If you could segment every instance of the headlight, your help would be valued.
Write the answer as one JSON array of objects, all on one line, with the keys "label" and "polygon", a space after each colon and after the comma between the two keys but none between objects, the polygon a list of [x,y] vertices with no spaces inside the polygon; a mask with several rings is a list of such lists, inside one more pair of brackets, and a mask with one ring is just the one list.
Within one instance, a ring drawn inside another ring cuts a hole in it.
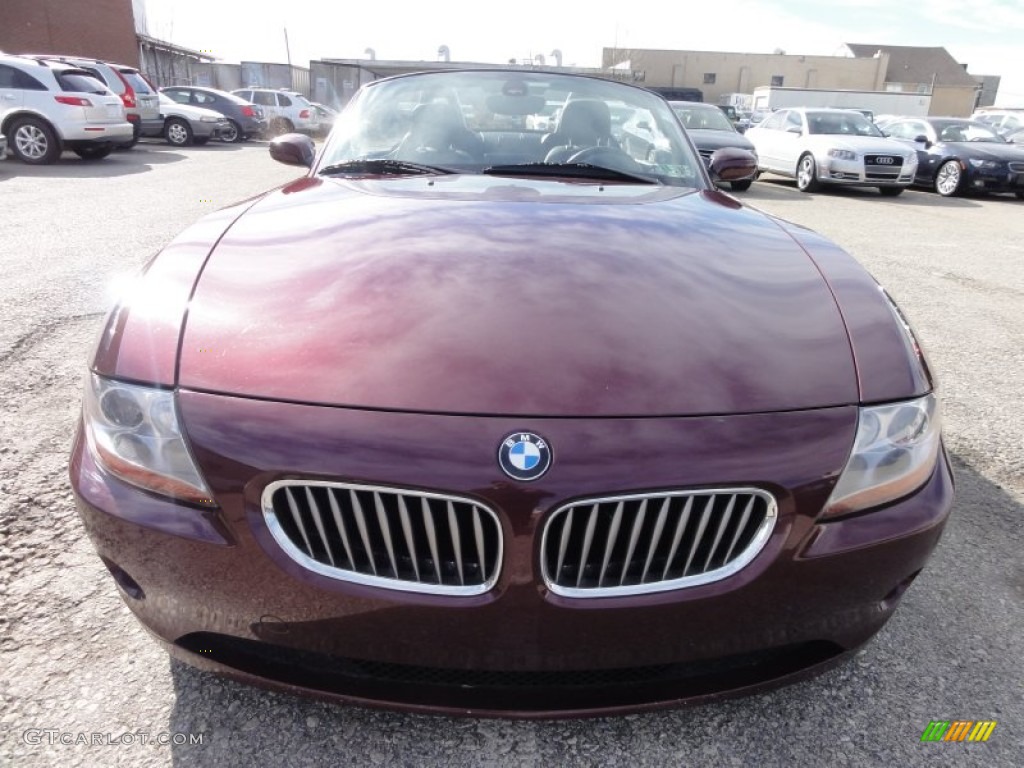
[{"label": "headlight", "polygon": [[852,151],[844,149],[829,149],[827,154],[831,157],[842,160],[856,161],[858,159],[858,155]]},{"label": "headlight", "polygon": [[215,123],[220,122],[223,118],[212,116],[200,116],[200,122],[207,123]]},{"label": "headlight", "polygon": [[994,160],[972,159],[968,159],[968,161],[972,167],[981,170],[997,170],[1001,168],[1002,164],[1001,162]]},{"label": "headlight", "polygon": [[940,418],[936,397],[932,394],[915,400],[887,405],[861,407],[857,432],[851,455],[826,507],[826,516],[837,516],[878,506],[908,495],[926,482],[934,469],[940,445]]},{"label": "headlight", "polygon": [[103,467],[119,478],[138,487],[176,499],[205,506],[215,506],[211,492],[197,469],[182,435],[173,392],[110,380],[90,374],[87,381],[83,409],[84,426],[89,446]]}]

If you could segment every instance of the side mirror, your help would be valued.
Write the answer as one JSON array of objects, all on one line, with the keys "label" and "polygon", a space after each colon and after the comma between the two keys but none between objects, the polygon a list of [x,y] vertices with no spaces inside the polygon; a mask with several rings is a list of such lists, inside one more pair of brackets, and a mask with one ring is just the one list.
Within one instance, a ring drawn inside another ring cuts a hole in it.
[{"label": "side mirror", "polygon": [[914,139],[914,143],[919,143],[924,144],[926,149],[930,148],[932,145],[931,143],[925,135],[917,135]]},{"label": "side mirror", "polygon": [[284,164],[307,168],[311,167],[315,158],[316,151],[314,142],[310,137],[303,134],[289,133],[273,139],[269,147],[270,154],[273,159]]},{"label": "side mirror", "polygon": [[798,126],[791,126],[786,128],[786,133],[798,134],[802,134],[802,128]]},{"label": "side mirror", "polygon": [[757,157],[750,151],[728,147],[719,149],[712,153],[707,167],[714,183],[740,181],[753,178],[757,172]]}]

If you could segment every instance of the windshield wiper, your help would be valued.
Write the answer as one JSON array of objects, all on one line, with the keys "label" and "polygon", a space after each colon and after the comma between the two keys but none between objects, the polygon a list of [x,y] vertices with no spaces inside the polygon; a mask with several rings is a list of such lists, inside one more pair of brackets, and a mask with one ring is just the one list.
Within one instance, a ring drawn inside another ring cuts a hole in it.
[{"label": "windshield wiper", "polygon": [[657,180],[645,176],[587,163],[546,163],[545,162],[508,165],[498,165],[485,168],[480,172],[486,175],[507,176],[535,176],[581,178],[618,181],[627,181],[646,184],[657,184]]},{"label": "windshield wiper", "polygon": [[381,158],[379,159],[363,159],[344,162],[326,166],[319,171],[319,175],[329,175],[350,173],[357,174],[398,175],[425,175],[452,174],[457,172],[451,169],[392,159]]}]

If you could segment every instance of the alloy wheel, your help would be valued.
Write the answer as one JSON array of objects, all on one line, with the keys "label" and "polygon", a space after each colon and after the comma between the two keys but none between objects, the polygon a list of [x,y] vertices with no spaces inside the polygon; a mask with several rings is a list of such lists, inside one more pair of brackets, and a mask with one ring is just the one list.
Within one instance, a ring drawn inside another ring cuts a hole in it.
[{"label": "alloy wheel", "polygon": [[15,144],[20,154],[31,160],[40,160],[47,154],[48,146],[48,139],[44,132],[36,126],[31,124],[26,124],[18,128],[14,137]]},{"label": "alloy wheel", "polygon": [[936,176],[935,185],[936,189],[941,196],[953,196],[957,194],[961,184],[962,176],[961,168],[958,162],[953,159],[944,163],[939,169]]}]

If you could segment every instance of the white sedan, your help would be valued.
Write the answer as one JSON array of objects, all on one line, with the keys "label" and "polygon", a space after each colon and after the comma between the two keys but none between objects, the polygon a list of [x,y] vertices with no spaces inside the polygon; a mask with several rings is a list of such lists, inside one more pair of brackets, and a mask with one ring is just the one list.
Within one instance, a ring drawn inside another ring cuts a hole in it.
[{"label": "white sedan", "polygon": [[879,129],[860,113],[852,110],[800,108],[778,110],[745,134],[756,148],[759,170],[795,178],[799,189],[805,192],[815,191],[823,184],[874,186],[885,196],[897,196],[914,181],[918,162],[916,153],[883,135]]}]

